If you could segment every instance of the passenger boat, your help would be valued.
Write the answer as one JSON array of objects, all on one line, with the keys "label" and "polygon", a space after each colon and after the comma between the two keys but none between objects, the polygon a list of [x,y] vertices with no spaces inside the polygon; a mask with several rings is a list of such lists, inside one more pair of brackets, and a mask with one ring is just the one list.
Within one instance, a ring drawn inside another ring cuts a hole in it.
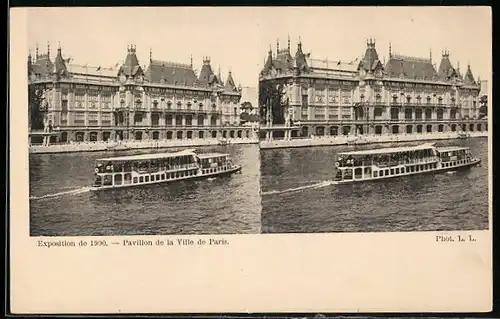
[{"label": "passenger boat", "polygon": [[214,177],[221,175],[225,175],[241,171],[241,166],[233,164],[232,160],[228,154],[218,153],[198,154],[193,150],[186,150],[181,152],[171,153],[160,153],[128,156],[100,159],[96,160],[95,170],[94,174],[95,178],[90,190],[99,190],[168,182],[191,179]]},{"label": "passenger boat", "polygon": [[334,184],[362,181],[374,180],[411,175],[429,172],[437,172],[455,169],[479,164],[481,160],[478,158],[473,158],[469,148],[456,146],[446,147],[436,147],[432,144],[424,144],[419,146],[407,147],[401,147],[344,152],[337,154],[337,159],[335,163],[336,169],[334,180]]}]

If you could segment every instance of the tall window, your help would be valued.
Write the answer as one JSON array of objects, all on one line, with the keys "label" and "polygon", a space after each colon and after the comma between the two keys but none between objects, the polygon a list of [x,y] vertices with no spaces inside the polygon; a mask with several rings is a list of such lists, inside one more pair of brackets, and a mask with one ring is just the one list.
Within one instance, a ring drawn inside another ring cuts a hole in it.
[{"label": "tall window", "polygon": [[306,94],[302,95],[302,105],[303,107],[307,107],[308,105],[308,96],[309,95]]},{"label": "tall window", "polygon": [[101,125],[106,126],[110,126],[111,124],[112,118],[112,114],[110,113],[102,113],[101,116]]},{"label": "tall window", "polygon": [[74,124],[77,125],[85,125],[85,113],[83,112],[75,112],[74,117]]},{"label": "tall window", "polygon": [[92,112],[88,114],[88,125],[91,126],[98,126],[98,113],[96,112]]}]

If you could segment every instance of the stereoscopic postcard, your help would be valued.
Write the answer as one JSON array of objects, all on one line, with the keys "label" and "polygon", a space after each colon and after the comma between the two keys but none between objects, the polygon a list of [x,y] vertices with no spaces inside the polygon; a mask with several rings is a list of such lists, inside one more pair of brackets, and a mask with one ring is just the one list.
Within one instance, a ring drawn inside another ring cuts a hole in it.
[{"label": "stereoscopic postcard", "polygon": [[15,8],[10,11],[10,221],[11,313],[22,314],[217,313],[311,312],[315,313],[392,312],[488,312],[492,306],[492,128],[490,124],[492,81],[492,23],[490,7],[86,7],[44,8]]}]

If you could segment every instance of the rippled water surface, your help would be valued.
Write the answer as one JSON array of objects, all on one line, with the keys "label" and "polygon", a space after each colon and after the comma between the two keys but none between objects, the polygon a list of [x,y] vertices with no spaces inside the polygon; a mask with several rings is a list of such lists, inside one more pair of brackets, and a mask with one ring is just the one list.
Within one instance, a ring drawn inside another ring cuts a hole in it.
[{"label": "rippled water surface", "polygon": [[[94,159],[105,157],[149,153],[154,151],[146,150],[88,153],[56,154],[30,154],[30,198],[30,222],[31,236],[127,235],[192,234],[237,234],[261,232],[261,210],[259,190],[260,170],[258,145],[252,145],[236,145],[205,148],[197,148],[201,152],[222,152],[231,154],[234,163],[242,165],[242,173],[224,177],[194,181],[183,181],[171,184],[160,184],[95,192],[86,191],[86,187],[92,182]],[[40,198],[47,195],[56,195],[53,197]],[[171,149],[155,151],[176,151]]]},{"label": "rippled water surface", "polygon": [[[488,229],[488,146],[486,137],[472,139],[437,142],[436,146],[455,145],[469,146],[474,156],[482,159],[481,166],[458,170],[455,174],[426,174],[369,182],[338,185],[331,185],[326,182],[333,178],[335,154],[339,152],[349,150],[396,146],[397,145],[374,145],[353,147],[343,146],[265,150],[261,150],[262,226],[262,233],[319,232],[369,232],[459,230],[477,230]],[[398,146],[415,145],[419,143],[398,144]]]}]

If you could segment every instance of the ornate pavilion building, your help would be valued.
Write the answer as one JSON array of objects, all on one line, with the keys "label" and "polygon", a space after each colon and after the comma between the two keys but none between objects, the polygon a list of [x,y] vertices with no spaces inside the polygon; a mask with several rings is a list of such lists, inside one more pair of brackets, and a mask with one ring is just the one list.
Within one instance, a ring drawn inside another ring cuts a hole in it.
[{"label": "ornate pavilion building", "polygon": [[[266,131],[268,138],[277,138],[375,134],[412,134],[463,131],[487,131],[487,120],[479,116],[479,96],[481,88],[480,80],[476,81],[469,65],[462,76],[459,66],[455,68],[451,63],[449,51],[442,52],[439,68],[434,67],[432,53],[426,58],[405,56],[393,54],[389,44],[389,60],[385,63],[381,62],[373,39],[367,40],[365,55],[350,62],[317,60],[303,52],[302,44],[299,40],[296,52],[292,55],[289,39],[287,48],[279,49],[279,44],[275,53],[270,49],[259,79],[260,84],[269,81],[284,88],[283,113],[279,118],[284,119],[284,123],[279,123],[270,116],[266,115],[260,129]],[[268,105],[261,105],[265,114],[270,114]]]},{"label": "ornate pavilion building", "polygon": [[60,46],[53,61],[51,59],[49,46],[46,54],[38,54],[38,47],[34,57],[28,56],[28,84],[43,92],[44,105],[46,106],[46,124],[58,134],[52,134],[51,142],[87,141],[167,139],[243,138],[252,137],[251,129],[239,127],[241,88],[236,86],[230,71],[224,84],[219,74],[214,74],[208,57],[203,59],[203,64],[198,76],[193,68],[192,59],[190,64],[184,64],[158,60],[154,60],[150,51],[149,65],[145,69],[140,66],[136,53],[136,47],[132,45],[127,48],[127,53],[124,63],[116,69],[69,64],[69,60],[64,59]]}]

